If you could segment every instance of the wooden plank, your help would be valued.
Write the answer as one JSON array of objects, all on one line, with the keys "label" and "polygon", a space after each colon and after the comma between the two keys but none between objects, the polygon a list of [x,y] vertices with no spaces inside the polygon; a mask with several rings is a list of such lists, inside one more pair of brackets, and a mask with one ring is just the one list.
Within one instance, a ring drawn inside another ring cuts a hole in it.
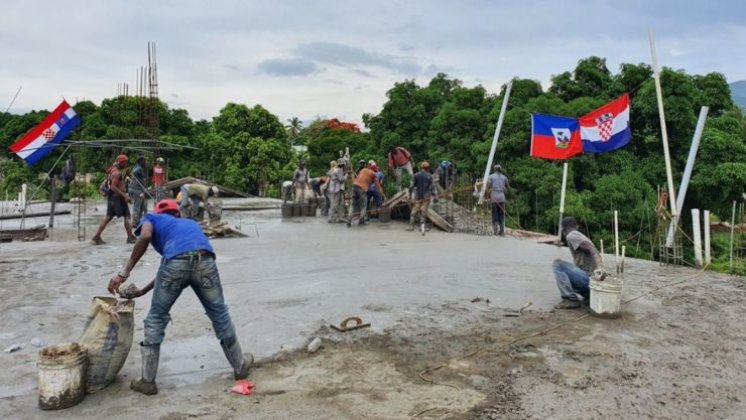
[{"label": "wooden plank", "polygon": [[[21,213],[7,214],[0,216],[0,220],[6,220],[26,218],[43,217],[50,216],[50,212],[46,211],[48,212],[27,213],[25,215]],[[72,212],[69,210],[58,210],[53,213],[56,215],[66,215]]]},{"label": "wooden plank", "polygon": [[433,224],[437,227],[447,232],[453,232],[454,229],[452,225],[450,224],[439,214],[431,207],[428,207],[428,217]]},{"label": "wooden plank", "polygon": [[403,190],[394,195],[383,204],[383,208],[384,207],[392,208],[406,201],[407,197],[407,191]]}]

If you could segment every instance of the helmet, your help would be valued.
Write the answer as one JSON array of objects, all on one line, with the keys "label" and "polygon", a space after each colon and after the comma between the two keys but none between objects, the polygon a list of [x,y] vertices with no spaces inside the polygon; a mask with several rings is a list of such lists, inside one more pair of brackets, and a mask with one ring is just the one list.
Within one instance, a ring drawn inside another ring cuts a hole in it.
[{"label": "helmet", "polygon": [[300,159],[299,161],[299,165],[304,165],[306,163],[305,159]]},{"label": "helmet", "polygon": [[129,160],[127,156],[123,154],[119,154],[116,159],[116,163],[120,165],[128,163]]},{"label": "helmet", "polygon": [[359,160],[358,164],[361,166],[363,166],[367,164],[368,163],[364,160]]},{"label": "helmet", "polygon": [[211,186],[210,190],[212,191],[213,195],[217,196],[219,192],[219,188],[216,186]]},{"label": "helmet", "polygon": [[175,200],[171,199],[163,199],[157,203],[154,207],[154,214],[171,213],[180,213],[180,209],[179,205]]},{"label": "helmet", "polygon": [[371,166],[376,165],[376,162],[375,161],[371,159],[371,160],[368,161],[368,165]]},{"label": "helmet", "polygon": [[430,169],[430,165],[428,161],[423,161],[421,164],[421,169],[425,170],[429,170]]},{"label": "helmet", "polygon": [[161,157],[157,157],[155,161],[161,163],[165,162],[165,160]]}]

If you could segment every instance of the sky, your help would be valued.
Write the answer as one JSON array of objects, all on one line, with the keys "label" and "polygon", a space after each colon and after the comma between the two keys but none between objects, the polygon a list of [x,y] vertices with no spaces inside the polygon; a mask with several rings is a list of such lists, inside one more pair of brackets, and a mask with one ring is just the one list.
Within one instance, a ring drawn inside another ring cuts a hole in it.
[{"label": "sky", "polygon": [[0,14],[0,111],[4,111],[22,86],[10,112],[23,113],[33,109],[53,109],[63,97],[71,103],[85,99],[100,103],[102,99],[117,95],[117,85],[127,82],[134,93],[137,69],[147,64],[147,42],[154,41],[157,47],[159,97],[172,108],[185,108],[193,119],[212,119],[226,103],[260,104],[285,122],[293,116],[307,122],[319,117],[361,122],[363,113],[378,114],[386,100],[386,92],[397,82],[410,78],[425,86],[439,71],[462,81],[465,86],[483,85],[489,93],[498,93],[501,86],[514,77],[535,79],[548,89],[552,75],[575,69],[578,60],[593,55],[605,57],[610,70],[616,74],[621,63],[650,63],[648,31],[654,29],[659,65],[684,70],[690,74],[723,73],[730,82],[746,79],[746,1],[643,0],[605,1],[588,0],[538,1],[469,0],[265,1],[243,0],[179,1],[169,0],[45,1],[26,0],[6,2]]}]

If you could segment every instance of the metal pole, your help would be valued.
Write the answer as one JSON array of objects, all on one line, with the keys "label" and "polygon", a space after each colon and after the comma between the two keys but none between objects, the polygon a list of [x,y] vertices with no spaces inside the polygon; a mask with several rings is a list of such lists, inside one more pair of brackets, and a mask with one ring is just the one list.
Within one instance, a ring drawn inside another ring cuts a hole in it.
[{"label": "metal pole", "polygon": [[563,217],[564,211],[565,197],[567,180],[568,164],[566,160],[563,165],[563,174],[561,188],[560,206],[559,211],[558,238],[558,242],[561,241],[562,226],[561,225]]},{"label": "metal pole", "polygon": [[732,216],[731,222],[730,243],[730,262],[729,267],[731,271],[733,268],[733,258],[734,236],[735,219],[736,207],[736,200],[733,201]]},{"label": "metal pole", "polygon": [[50,182],[50,200],[51,204],[50,207],[50,213],[49,228],[54,228],[55,203],[56,205],[56,175],[52,175]]},{"label": "metal pole", "polygon": [[506,85],[506,89],[500,113],[493,138],[490,152],[484,174],[478,203],[479,205],[483,204],[487,181],[493,161],[494,156],[496,149],[496,147],[503,122],[512,86],[512,80]]},{"label": "metal pole", "polygon": [[18,96],[22,88],[22,84],[17,91],[13,98],[9,104],[5,112],[8,113]]},{"label": "metal pole", "polygon": [[615,253],[616,271],[619,272],[620,265],[619,254],[619,244],[618,221],[618,212],[616,209],[614,212],[614,231],[615,249]]},{"label": "metal pole", "polygon": [[699,209],[691,209],[692,221],[692,231],[694,243],[694,253],[696,265],[701,268],[703,264],[702,251],[701,235],[700,222],[700,214]]},{"label": "metal pole", "polygon": [[654,42],[654,37],[652,29],[649,33],[649,39],[651,51],[652,65],[654,74],[654,78],[661,130],[667,175],[671,213],[674,220],[679,216],[676,208],[676,200],[669,149],[666,125],[661,86],[656,53]]},{"label": "metal pole", "polygon": [[[694,134],[681,184],[680,183],[679,190],[676,202],[677,214],[681,214],[693,168],[696,158],[709,108],[706,106],[702,106],[699,115],[698,120]],[[666,245],[669,248],[673,246],[674,235],[676,226],[674,225],[672,220],[668,233]]]},{"label": "metal pole", "polygon": [[703,219],[704,227],[703,225],[704,235],[704,244],[705,258],[704,260],[706,265],[709,266],[711,265],[711,248],[710,225],[710,210],[704,210],[703,215],[704,221]]}]

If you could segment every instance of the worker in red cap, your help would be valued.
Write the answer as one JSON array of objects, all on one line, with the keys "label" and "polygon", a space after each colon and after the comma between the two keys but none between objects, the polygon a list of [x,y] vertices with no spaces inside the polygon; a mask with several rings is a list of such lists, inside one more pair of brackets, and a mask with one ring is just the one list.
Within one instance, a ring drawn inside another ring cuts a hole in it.
[{"label": "worker in red cap", "polygon": [[107,212],[91,241],[96,245],[100,245],[105,243],[100,236],[111,220],[115,217],[122,217],[124,220],[124,225],[127,236],[127,243],[131,244],[135,243],[136,239],[132,233],[132,229],[130,221],[130,212],[128,204],[130,202],[130,198],[126,191],[124,180],[121,171],[127,167],[128,163],[128,157],[121,153],[116,159],[113,165],[107,171],[106,188],[107,204]]},{"label": "worker in red cap", "polygon": [[[243,352],[225,300],[212,246],[197,222],[180,218],[180,206],[174,199],[164,199],[155,204],[153,214],[146,214],[137,230],[139,237],[124,268],[108,282],[108,291],[113,294],[119,292],[122,297],[137,297],[155,289],[148,314],[144,321],[144,337],[141,343],[142,371],[141,379],[132,381],[130,386],[132,390],[148,395],[158,394],[156,379],[161,344],[164,338],[166,327],[171,319],[170,310],[185,288],[191,288],[196,294],[212,324],[212,328],[232,369],[236,380],[248,378],[254,358],[252,354]],[[141,289],[134,289],[131,296],[119,288],[151,244],[162,257],[156,279]]]}]

